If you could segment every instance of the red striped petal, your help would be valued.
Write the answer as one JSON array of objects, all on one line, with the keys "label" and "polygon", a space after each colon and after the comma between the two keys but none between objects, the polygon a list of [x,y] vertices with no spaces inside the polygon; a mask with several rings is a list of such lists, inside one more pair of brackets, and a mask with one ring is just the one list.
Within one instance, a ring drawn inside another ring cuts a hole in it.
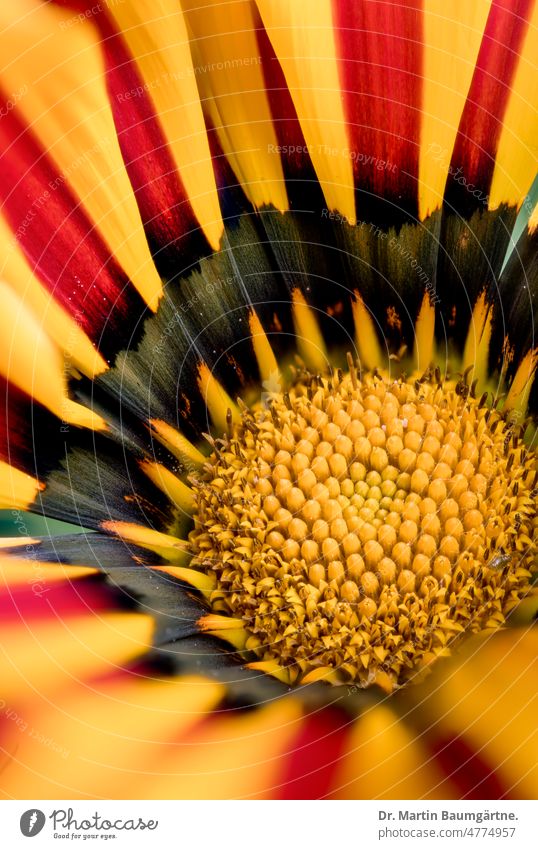
[{"label": "red striped petal", "polygon": [[145,82],[139,74],[136,63],[121,35],[106,15],[102,14],[98,19],[104,39],[104,49],[107,71],[107,86],[121,150],[137,201],[148,240],[157,266],[164,275],[170,276],[211,252],[211,248],[197,221],[180,176],[175,166]]},{"label": "red striped petal", "polygon": [[66,580],[60,583],[49,583],[40,562],[34,561],[35,569],[34,580],[26,585],[8,589],[0,583],[0,618],[4,626],[18,622],[36,623],[38,621],[48,619],[52,621],[56,619],[63,620],[70,617],[86,615],[90,617],[99,616],[99,611],[111,611],[113,594],[102,581],[99,583],[91,579],[77,579],[74,583]]},{"label": "red striped petal", "polygon": [[471,749],[462,737],[455,737],[447,740],[439,740],[435,752],[436,761],[443,771],[457,785],[461,799],[500,799],[505,795],[506,791],[496,771],[481,758],[480,753]]},{"label": "red striped petal", "polygon": [[304,136],[282,69],[266,31],[260,23],[257,34],[263,72],[276,135],[279,146],[283,148],[282,157],[283,170],[287,181],[297,179],[303,181],[302,194],[309,188],[308,183],[313,182],[321,195]]},{"label": "red striped petal", "polygon": [[[370,216],[376,221],[376,206],[385,222],[392,223],[402,219],[402,210],[413,217],[418,213],[417,190],[419,151],[422,61],[422,29],[421,0],[401,0],[397,2],[376,2],[352,3],[345,0],[333,0],[337,44],[340,48],[342,93],[349,127],[350,145],[356,189],[376,195],[381,201],[369,196],[357,199],[357,217],[365,217],[361,206],[367,206]],[[386,202],[395,204],[391,210]]]},{"label": "red striped petal", "polygon": [[527,32],[529,21],[534,5],[534,0],[493,0],[466,103],[462,115],[450,165],[445,198],[446,204],[464,215],[469,214],[489,195],[499,140],[521,49]]},{"label": "red striped petal", "polygon": [[5,116],[0,123],[0,168],[4,176],[0,183],[0,197],[6,219],[36,274],[53,295],[69,312],[106,357],[113,356],[145,310],[144,302],[114,258],[77,198],[66,184],[65,178],[54,166],[46,151],[19,117],[16,109],[5,108]]},{"label": "red striped petal", "polygon": [[32,447],[30,427],[32,400],[23,392],[0,376],[0,459],[28,472],[32,473]]},{"label": "red striped petal", "polygon": [[345,755],[346,744],[349,739],[349,725],[345,721],[344,715],[331,709],[308,716],[301,726],[299,734],[293,741],[293,746],[283,763],[284,774],[278,798],[291,800],[308,799],[322,799],[335,790],[335,777],[341,765],[341,760]]}]

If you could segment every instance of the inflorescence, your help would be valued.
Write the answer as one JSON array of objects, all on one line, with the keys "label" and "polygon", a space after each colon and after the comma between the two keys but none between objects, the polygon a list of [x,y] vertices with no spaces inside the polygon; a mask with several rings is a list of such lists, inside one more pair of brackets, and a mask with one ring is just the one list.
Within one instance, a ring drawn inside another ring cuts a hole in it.
[{"label": "inflorescence", "polygon": [[217,586],[211,597],[212,611],[241,619],[247,635],[246,649],[288,671],[290,681],[308,681],[323,677],[335,683],[379,684],[386,689],[407,682],[439,656],[445,656],[461,635],[501,627],[509,613],[529,591],[537,534],[536,501],[537,469],[535,455],[522,443],[522,432],[482,399],[476,400],[461,382],[441,381],[438,369],[418,381],[395,380],[380,374],[359,376],[352,364],[349,373],[320,377],[304,373],[287,393],[273,393],[270,404],[243,410],[241,419],[222,440],[214,440],[214,451],[196,485],[195,527],[190,536],[194,566],[216,575]]}]

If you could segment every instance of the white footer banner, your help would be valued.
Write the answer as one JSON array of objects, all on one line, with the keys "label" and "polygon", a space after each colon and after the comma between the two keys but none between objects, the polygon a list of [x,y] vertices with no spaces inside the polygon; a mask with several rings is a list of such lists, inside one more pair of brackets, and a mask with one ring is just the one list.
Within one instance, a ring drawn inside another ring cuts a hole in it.
[{"label": "white footer banner", "polygon": [[124,847],[187,847],[225,849],[290,849],[301,846],[310,849],[332,849],[335,845],[359,849],[417,846],[447,848],[458,842],[458,849],[469,847],[535,849],[538,845],[538,801],[417,802],[413,801],[287,801],[45,801],[0,801],[1,845],[13,849],[17,847],[60,847],[70,844]]}]

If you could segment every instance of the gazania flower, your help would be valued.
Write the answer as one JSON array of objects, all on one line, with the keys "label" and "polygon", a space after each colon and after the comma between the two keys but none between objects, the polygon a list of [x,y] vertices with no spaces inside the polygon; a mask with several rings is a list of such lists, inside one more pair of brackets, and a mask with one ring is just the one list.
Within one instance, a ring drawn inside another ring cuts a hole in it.
[{"label": "gazania flower", "polygon": [[[173,2],[43,3],[23,0],[1,12],[1,155],[2,323],[0,364],[3,396],[1,506],[11,511],[13,538],[2,541],[2,792],[6,798],[327,798],[533,798],[537,791],[535,574],[537,472],[532,413],[536,406],[536,220],[532,189],[536,168],[536,23],[533,0],[470,3],[360,0]],[[72,524],[67,535],[32,537],[26,510]]]}]

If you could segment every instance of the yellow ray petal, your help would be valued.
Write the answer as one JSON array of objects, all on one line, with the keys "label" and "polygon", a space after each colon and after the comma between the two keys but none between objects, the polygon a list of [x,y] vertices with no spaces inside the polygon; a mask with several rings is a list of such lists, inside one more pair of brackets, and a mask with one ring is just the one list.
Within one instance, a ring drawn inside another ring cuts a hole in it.
[{"label": "yellow ray petal", "polygon": [[423,103],[419,168],[419,214],[421,221],[441,205],[449,166],[461,116],[471,82],[490,6],[490,0],[480,0],[471,4],[465,0],[424,0],[424,36]]},{"label": "yellow ray petal", "polygon": [[333,28],[332,5],[330,0],[309,0],[307,5],[286,0],[257,0],[257,5],[276,55],[279,60],[294,104],[309,153],[323,192],[328,208],[337,210],[352,223],[356,223],[353,171],[342,101]]},{"label": "yellow ray petal", "polygon": [[216,614],[207,614],[200,619],[197,624],[198,624],[201,630],[205,632],[217,630],[223,631],[242,629],[244,620],[227,616],[223,616]]},{"label": "yellow ray petal", "polygon": [[255,6],[251,0],[234,0],[230,3],[219,0],[209,0],[202,5],[184,1],[183,6],[192,40],[191,44],[198,86],[204,109],[217,132],[221,144],[247,196],[256,207],[271,204],[280,211],[287,210],[288,202],[278,145],[266,92],[256,36],[254,14]]},{"label": "yellow ray petal", "polygon": [[476,638],[468,646],[465,656],[454,660],[451,667],[443,667],[443,674],[434,674],[429,688],[430,696],[422,701],[420,710],[426,720],[435,717],[435,732],[443,738],[462,735],[464,739],[496,773],[512,798],[535,798],[538,791],[538,730],[536,726],[538,659],[538,634],[535,628],[507,630],[485,638]]},{"label": "yellow ray petal", "polygon": [[240,652],[244,650],[247,642],[248,636],[246,632],[243,628],[238,628],[236,629],[214,630],[206,632],[211,636],[229,643],[236,651]]},{"label": "yellow ray petal", "polygon": [[147,460],[140,461],[141,468],[153,483],[183,512],[191,515],[194,509],[194,495],[192,490],[185,484],[172,472],[160,463]]},{"label": "yellow ray petal", "polygon": [[142,525],[121,521],[105,521],[101,523],[102,529],[121,538],[153,551],[157,553],[165,559],[172,562],[180,562],[185,559],[188,545],[185,541]]},{"label": "yellow ray petal", "polygon": [[44,330],[38,319],[23,304],[14,291],[4,283],[0,283],[0,296],[2,300],[2,311],[0,317],[0,373],[12,383],[45,406],[65,423],[101,430],[106,428],[106,424],[102,418],[84,406],[69,399],[66,393],[64,364],[59,351]]},{"label": "yellow ray petal", "polygon": [[240,413],[238,407],[225,390],[217,379],[213,375],[205,363],[201,363],[198,368],[198,384],[204,401],[208,409],[215,426],[220,432],[226,431],[228,424],[227,420],[228,416],[228,411],[231,411],[233,421],[238,421],[240,418]]},{"label": "yellow ray petal", "polygon": [[538,348],[527,353],[521,362],[514,377],[504,405],[504,410],[516,412],[522,417],[526,416],[531,389],[536,375],[536,370],[538,363]]},{"label": "yellow ray petal", "polygon": [[[51,583],[69,582],[77,579],[98,573],[97,569],[81,566],[70,566],[60,563],[43,562],[33,558],[33,554],[38,558],[39,548],[38,542],[27,537],[22,544],[25,548],[30,545],[32,559],[28,560],[10,555],[0,555],[0,587],[3,581],[6,587],[43,585],[45,587]],[[14,546],[21,542],[19,538],[13,539],[1,539],[0,550],[4,544]]]},{"label": "yellow ray petal", "polygon": [[160,566],[156,567],[151,567],[153,571],[161,572],[188,583],[201,592],[205,597],[209,598],[216,585],[216,576],[212,573],[207,574],[196,569],[173,566]]},{"label": "yellow ray petal", "polygon": [[299,288],[293,290],[292,295],[293,305],[292,309],[298,350],[307,367],[314,373],[325,373],[327,369],[328,355],[314,310],[308,304]]},{"label": "yellow ray petal", "polygon": [[420,371],[424,371],[432,363],[434,356],[435,307],[431,302],[428,294],[425,293],[415,327],[415,334],[414,357],[415,368]]},{"label": "yellow ray petal", "polygon": [[181,178],[193,210],[213,250],[218,250],[223,228],[205,125],[196,85],[197,74],[193,67],[184,15],[175,0],[137,0],[137,4],[121,3],[107,4],[107,8],[119,27],[132,54],[155,107],[155,111],[168,143],[168,147]]},{"label": "yellow ray petal", "polygon": [[253,309],[249,316],[249,324],[254,350],[262,381],[272,381],[279,382],[280,378],[280,373],[276,359],[273,350],[262,325],[255,311]]},{"label": "yellow ray petal", "polygon": [[399,799],[403,798],[424,799],[441,799],[458,798],[448,781],[444,781],[435,764],[433,757],[429,756],[420,739],[400,719],[393,711],[382,704],[367,711],[356,723],[348,743],[348,751],[335,780],[335,786],[339,788],[335,796],[350,799]]},{"label": "yellow ray petal", "polygon": [[374,323],[370,313],[367,309],[361,296],[356,290],[354,293],[355,299],[352,303],[352,310],[355,327],[355,339],[360,361],[367,370],[382,367],[386,360],[379,343]]},{"label": "yellow ray petal", "polygon": [[277,795],[285,774],[285,758],[300,730],[301,712],[298,703],[289,699],[245,713],[234,711],[232,716],[217,717],[210,722],[196,727],[189,735],[188,744],[168,753],[166,764],[162,763],[162,774],[152,781],[151,793],[157,798],[209,799],[273,798]]},{"label": "yellow ray petal", "polygon": [[533,17],[531,19],[520,55],[502,127],[489,198],[489,209],[495,209],[502,203],[514,204],[519,207],[536,175],[536,137],[538,133],[538,107],[535,88],[538,50],[538,6],[535,5]]},{"label": "yellow ray petal", "polygon": [[28,509],[35,499],[39,491],[44,490],[44,485],[28,474],[12,466],[7,462],[0,460],[0,509],[11,509],[24,510]]},{"label": "yellow ray petal", "polygon": [[[195,677],[186,677],[180,680],[146,680],[138,675],[133,679],[127,676],[90,687],[78,686],[67,692],[56,694],[53,705],[24,707],[24,717],[38,732],[34,738],[17,730],[18,745],[9,765],[9,774],[3,776],[3,787],[13,798],[63,798],[67,795],[71,798],[157,798],[155,784],[162,776],[170,756],[181,758],[184,750],[188,753],[191,730],[199,724],[205,725],[224,693],[221,684]],[[190,780],[186,776],[183,782],[175,778],[175,791],[168,792],[171,798],[182,798]],[[211,746],[204,748],[205,757],[211,760]],[[52,742],[48,746],[40,743],[39,736]]]},{"label": "yellow ray petal", "polygon": [[35,316],[40,316],[43,327],[64,354],[65,361],[91,378],[105,371],[109,367],[74,318],[72,318],[38,280],[32,272],[23,253],[14,239],[2,215],[0,213],[0,277],[17,292],[21,300]]},{"label": "yellow ray petal", "polygon": [[154,432],[155,437],[176,457],[186,464],[189,470],[189,464],[194,465],[196,469],[205,463],[205,456],[177,430],[162,420],[156,419],[151,419],[150,425]]},{"label": "yellow ray petal", "polygon": [[272,676],[286,685],[290,686],[292,682],[291,677],[290,670],[281,666],[274,660],[268,660],[266,661],[256,661],[246,664],[247,668],[261,672]]},{"label": "yellow ray petal", "polygon": [[[27,697],[31,700],[35,694],[54,691],[60,686],[70,686],[72,682],[94,674],[114,671],[115,666],[143,654],[150,649],[154,625],[153,617],[135,613],[93,613],[89,611],[87,615],[26,621],[21,611],[21,621],[7,627],[0,633],[0,664],[2,671],[2,694],[6,699],[19,701]],[[46,610],[46,595],[42,602]]]},{"label": "yellow ray petal", "polygon": [[[39,545],[39,539],[27,536],[15,537],[0,537],[0,549],[5,548],[14,548],[18,547],[22,548],[27,545]],[[22,530],[23,533],[27,532],[26,525]],[[23,522],[25,518],[22,516]]]},{"label": "yellow ray petal", "polygon": [[301,684],[305,684],[314,683],[318,681],[324,681],[336,685],[341,684],[341,679],[339,678],[337,670],[331,667],[324,666],[312,669],[312,670],[301,678]]},{"label": "yellow ray petal", "polygon": [[470,383],[478,379],[478,392],[484,389],[488,375],[488,359],[492,331],[491,320],[491,311],[486,299],[486,295],[483,291],[475,303],[464,349],[462,367],[464,371],[472,367],[468,379]]},{"label": "yellow ray petal", "polygon": [[0,7],[0,45],[3,69],[3,84],[8,91],[18,91],[25,87],[25,93],[16,106],[58,168],[62,185],[65,181],[80,199],[110,250],[151,308],[155,310],[163,290],[150,254],[135,197],[123,163],[108,99],[101,48],[97,32],[91,24],[80,22],[65,32],[66,24],[73,16],[71,11],[29,0],[21,0],[14,15],[13,9],[5,4]]}]

